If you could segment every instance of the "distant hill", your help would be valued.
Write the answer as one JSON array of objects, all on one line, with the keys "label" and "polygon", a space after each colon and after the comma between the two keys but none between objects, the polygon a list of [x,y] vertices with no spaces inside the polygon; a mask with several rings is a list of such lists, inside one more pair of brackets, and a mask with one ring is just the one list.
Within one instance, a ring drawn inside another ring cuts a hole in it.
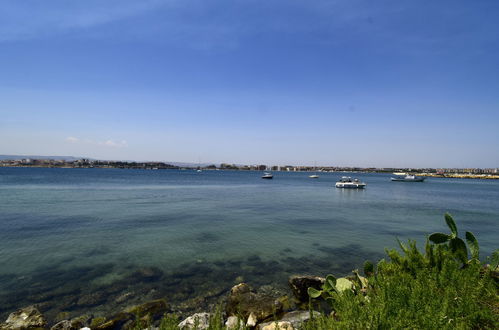
[{"label": "distant hill", "polygon": [[15,160],[28,159],[26,158],[33,159],[46,159],[61,160],[72,161],[84,158],[86,157],[63,156],[50,156],[30,155],[0,155],[0,160]]}]

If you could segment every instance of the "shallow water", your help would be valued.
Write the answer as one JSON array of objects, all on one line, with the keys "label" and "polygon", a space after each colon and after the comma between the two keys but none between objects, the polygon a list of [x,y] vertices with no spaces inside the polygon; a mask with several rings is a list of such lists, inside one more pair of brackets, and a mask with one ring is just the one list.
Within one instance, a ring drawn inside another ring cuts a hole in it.
[{"label": "shallow water", "polygon": [[321,173],[319,179],[308,179],[309,173],[293,173],[275,172],[273,180],[261,180],[261,172],[156,170],[0,168],[0,316],[20,307],[34,303],[51,316],[65,310],[74,315],[88,310],[105,311],[150,298],[165,297],[174,304],[187,301],[200,306],[223,293],[234,283],[243,280],[257,286],[269,284],[285,289],[287,276],[296,273],[326,274],[330,272],[341,275],[361,266],[365,258],[380,259],[385,247],[396,247],[395,238],[405,239],[412,238],[423,244],[427,234],[436,231],[447,231],[442,215],[447,211],[454,215],[460,231],[473,230],[480,243],[482,256],[488,255],[497,247],[499,212],[499,181],[430,178],[424,183],[391,182],[388,174],[350,174],[368,183],[366,190],[343,190],[334,188],[334,182],[345,173]]}]

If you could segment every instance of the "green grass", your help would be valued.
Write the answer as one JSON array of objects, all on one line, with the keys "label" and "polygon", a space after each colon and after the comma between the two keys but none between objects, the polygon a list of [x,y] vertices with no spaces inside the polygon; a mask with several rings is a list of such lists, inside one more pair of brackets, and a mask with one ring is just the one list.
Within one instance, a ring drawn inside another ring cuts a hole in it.
[{"label": "green grass", "polygon": [[333,305],[336,317],[322,317],[308,324],[307,329],[332,329],[336,328],[361,329],[464,329],[474,329],[478,328],[491,329],[499,328],[497,310],[498,306],[497,285],[488,273],[480,274],[481,266],[477,264],[472,264],[462,270],[460,265],[452,260],[447,260],[442,266],[441,272],[426,268],[418,269],[413,273],[404,271],[398,264],[391,262],[386,262],[378,274],[369,278],[370,287],[366,296],[349,291],[343,293],[336,296]]}]

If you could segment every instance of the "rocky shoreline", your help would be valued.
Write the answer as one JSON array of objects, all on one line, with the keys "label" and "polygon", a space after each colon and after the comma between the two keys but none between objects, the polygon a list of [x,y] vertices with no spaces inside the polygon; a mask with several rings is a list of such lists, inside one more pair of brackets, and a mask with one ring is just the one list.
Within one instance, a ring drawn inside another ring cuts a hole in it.
[{"label": "rocky shoreline", "polygon": [[[183,317],[198,311],[212,311],[224,298],[234,285],[242,282],[247,283],[261,291],[274,291],[280,296],[290,293],[285,279],[294,274],[323,274],[330,272],[337,274],[346,274],[363,263],[367,259],[379,259],[381,255],[365,249],[358,245],[352,244],[336,248],[326,246],[314,241],[313,246],[317,253],[300,256],[290,248],[282,249],[279,259],[264,259],[255,254],[247,257],[212,261],[200,260],[165,268],[133,264],[120,260],[107,263],[71,267],[63,263],[59,265],[48,265],[31,273],[0,275],[0,322],[6,319],[8,315],[20,307],[35,305],[40,310],[51,325],[59,321],[74,318],[87,313],[100,317],[112,315],[130,306],[165,298],[177,316]],[[110,279],[105,283],[101,279]],[[96,256],[92,253],[88,258]]]},{"label": "rocky shoreline", "polygon": [[[264,330],[275,329],[277,323],[278,329],[300,329],[301,325],[310,318],[309,301],[307,290],[309,287],[320,288],[324,282],[324,278],[313,276],[291,276],[288,281],[292,294],[285,294],[269,286],[262,286],[256,292],[247,283],[240,283],[232,287],[230,291],[220,295],[217,303],[212,305],[210,311],[197,310],[197,312],[190,315],[183,315],[183,319],[178,325],[178,329],[207,329],[211,318],[217,315],[215,309],[222,308],[218,312],[218,316],[223,318],[223,322],[228,329],[238,329],[243,327]],[[156,299],[137,305],[130,306],[117,313],[104,317],[89,314],[71,318],[48,320],[39,310],[37,305],[29,306],[18,310],[10,314],[4,323],[0,324],[0,330],[29,329],[47,329],[54,330],[97,329],[101,330],[120,329],[134,329],[141,324],[148,328],[155,329],[159,328],[162,318],[169,315],[182,316],[178,313],[182,306],[172,306],[164,299]],[[64,316],[59,314],[59,318]]]}]

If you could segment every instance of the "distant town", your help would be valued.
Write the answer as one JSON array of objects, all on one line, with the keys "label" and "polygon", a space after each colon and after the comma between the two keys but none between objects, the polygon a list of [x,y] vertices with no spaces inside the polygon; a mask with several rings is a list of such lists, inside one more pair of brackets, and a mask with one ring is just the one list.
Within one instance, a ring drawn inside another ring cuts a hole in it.
[{"label": "distant town", "polygon": [[274,171],[297,172],[364,172],[381,173],[404,172],[416,173],[420,175],[438,177],[473,178],[499,179],[499,168],[381,168],[371,167],[367,168],[359,167],[321,166],[267,165],[263,164],[253,165],[239,165],[226,163],[206,165],[197,165],[193,164],[181,166],[162,162],[109,161],[88,159],[84,158],[78,159],[56,159],[46,158],[40,159],[28,158],[10,159],[0,159],[0,167],[34,167],[57,168],[106,168],[129,169],[156,170],[174,169],[195,170],[226,170],[249,171]]}]

